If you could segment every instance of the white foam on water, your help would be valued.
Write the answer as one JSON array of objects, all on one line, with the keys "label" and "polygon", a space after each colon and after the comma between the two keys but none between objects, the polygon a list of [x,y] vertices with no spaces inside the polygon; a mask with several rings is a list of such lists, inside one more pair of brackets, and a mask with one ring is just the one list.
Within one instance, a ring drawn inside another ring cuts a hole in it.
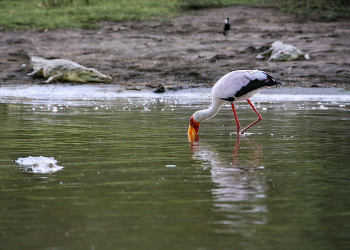
[{"label": "white foam on water", "polygon": [[22,158],[18,158],[15,162],[19,164],[22,169],[26,171],[30,171],[34,173],[53,173],[58,171],[64,168],[64,167],[57,165],[57,160],[56,160],[52,157],[44,157],[42,156],[38,157],[34,157],[30,156],[28,157]]},{"label": "white foam on water", "polygon": [[176,167],[178,165],[166,165],[166,167]]},{"label": "white foam on water", "polygon": [[[119,85],[106,84],[96,85],[87,85],[49,84],[47,85],[29,85],[7,86],[1,86],[0,91],[0,98],[6,98],[0,102],[14,101],[17,99],[30,101],[30,99],[39,100],[93,100],[123,98],[132,98],[136,97],[141,98],[174,98],[172,99],[190,98],[193,103],[199,100],[211,99],[210,93],[212,88],[192,88],[175,91],[168,91],[164,93],[153,93],[150,89],[145,89],[141,91],[125,90]],[[350,102],[350,92],[340,88],[314,88],[292,87],[281,87],[277,88],[263,89],[250,100],[263,102],[296,101],[327,101]]]}]

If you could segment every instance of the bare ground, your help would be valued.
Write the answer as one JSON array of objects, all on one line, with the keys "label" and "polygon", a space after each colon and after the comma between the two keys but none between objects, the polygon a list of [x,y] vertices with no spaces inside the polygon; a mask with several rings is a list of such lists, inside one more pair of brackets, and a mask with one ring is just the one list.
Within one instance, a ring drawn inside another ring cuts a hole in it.
[{"label": "bare ground", "polygon": [[[42,79],[33,79],[27,75],[31,70],[28,55],[38,55],[49,59],[56,58],[70,59],[88,67],[94,67],[103,73],[113,76],[112,84],[120,84],[128,88],[143,89],[162,84],[168,89],[205,86],[211,86],[222,76],[231,71],[241,69],[259,69],[264,70],[286,85],[309,86],[350,86],[350,20],[342,19],[328,23],[316,17],[299,17],[288,15],[271,8],[257,8],[241,6],[218,9],[201,10],[192,15],[186,15],[165,21],[124,22],[116,23],[106,22],[101,24],[101,28],[97,30],[60,30],[0,32],[0,85],[23,84],[41,84]],[[285,43],[294,45],[304,52],[309,54],[312,59],[287,62],[275,62],[256,60],[256,55],[277,39]],[[222,35],[223,21],[227,16],[231,21],[231,29],[227,37]]]}]

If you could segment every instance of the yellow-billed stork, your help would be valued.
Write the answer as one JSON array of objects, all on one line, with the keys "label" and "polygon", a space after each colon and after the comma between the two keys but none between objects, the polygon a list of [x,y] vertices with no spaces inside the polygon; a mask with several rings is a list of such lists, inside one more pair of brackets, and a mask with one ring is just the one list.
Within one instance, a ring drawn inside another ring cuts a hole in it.
[{"label": "yellow-billed stork", "polygon": [[[237,135],[244,134],[245,131],[263,119],[262,118],[249,99],[251,97],[258,92],[261,88],[282,84],[277,81],[268,74],[259,70],[237,70],[224,75],[213,87],[211,92],[212,98],[212,104],[208,109],[197,111],[191,116],[189,125],[188,134],[198,134],[198,131],[200,123],[216,115],[219,110],[224,103],[228,102],[231,104],[236,123],[237,131]],[[258,116],[258,119],[240,131],[240,125],[236,110],[233,102],[247,100],[250,105]]]}]

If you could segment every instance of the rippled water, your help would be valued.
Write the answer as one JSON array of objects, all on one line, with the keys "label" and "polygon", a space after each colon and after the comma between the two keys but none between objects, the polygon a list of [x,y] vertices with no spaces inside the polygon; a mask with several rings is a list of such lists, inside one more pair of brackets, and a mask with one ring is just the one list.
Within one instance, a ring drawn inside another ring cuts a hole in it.
[{"label": "rippled water", "polygon": [[[207,101],[192,103],[190,99],[158,98],[117,98],[107,101],[19,101],[0,104],[0,153],[0,249],[231,249],[349,249],[350,243],[350,104],[333,102],[293,102],[255,103],[264,120],[249,130],[249,136],[236,140],[234,120],[230,106],[223,107],[216,117],[201,124],[199,139],[189,143],[187,133],[189,118],[194,111],[207,107]],[[35,173],[27,168],[21,168],[14,160],[29,156],[55,157],[64,168],[54,173]],[[246,103],[239,103],[237,111],[243,127],[257,117]]]}]

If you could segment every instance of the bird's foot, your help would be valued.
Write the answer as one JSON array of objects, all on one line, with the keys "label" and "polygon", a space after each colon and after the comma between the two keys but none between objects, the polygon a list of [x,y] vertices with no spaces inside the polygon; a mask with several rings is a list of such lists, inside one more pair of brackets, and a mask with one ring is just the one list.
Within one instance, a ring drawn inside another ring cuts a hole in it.
[{"label": "bird's foot", "polygon": [[241,130],[239,133],[239,136],[245,137],[245,135],[244,131],[242,132]]},{"label": "bird's foot", "polygon": [[241,131],[239,135],[242,137],[248,137],[252,135],[255,135],[257,133],[252,133],[246,132],[242,131],[244,132]]},{"label": "bird's foot", "polygon": [[242,134],[242,131],[238,131],[236,132],[232,132],[231,135],[237,135],[237,137],[241,137],[240,136],[244,137],[245,136],[244,131]]}]

